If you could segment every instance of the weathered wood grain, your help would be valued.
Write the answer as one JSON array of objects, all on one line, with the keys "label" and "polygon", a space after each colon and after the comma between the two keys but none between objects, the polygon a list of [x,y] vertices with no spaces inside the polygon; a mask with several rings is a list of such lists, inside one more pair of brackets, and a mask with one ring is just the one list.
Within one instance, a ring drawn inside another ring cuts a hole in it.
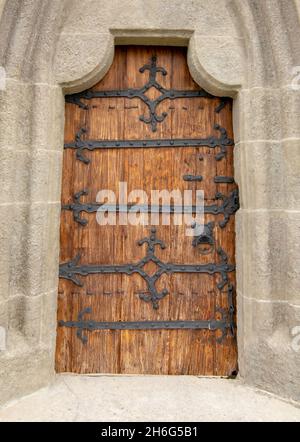
[{"label": "weathered wood grain", "polygon": [[[58,326],[56,365],[57,372],[93,373],[229,375],[237,369],[237,352],[236,339],[228,337],[219,344],[216,339],[218,333],[199,330],[98,331],[88,332],[88,344],[84,345],[77,337],[74,329]],[[88,189],[90,194],[82,199],[95,202],[98,190],[109,189],[117,192],[120,181],[128,182],[128,193],[135,189],[144,189],[149,195],[151,190],[204,189],[205,204],[214,204],[216,191],[227,194],[235,188],[236,184],[217,184],[213,181],[216,175],[233,176],[233,147],[228,147],[227,156],[218,162],[215,157],[220,148],[196,147],[170,148],[100,149],[84,153],[91,161],[89,166],[77,160],[72,149],[64,150],[62,190],[62,204],[72,202],[72,195],[82,189]],[[160,289],[167,288],[169,293],[160,303],[158,310],[154,310],[151,304],[140,300],[139,294],[147,289],[145,282],[139,275],[114,275],[84,276],[84,287],[77,287],[71,281],[60,280],[58,302],[58,320],[76,320],[79,312],[90,305],[93,311],[92,318],[99,321],[178,320],[208,320],[218,316],[217,307],[228,308],[226,289],[221,292],[215,287],[221,276],[189,274],[163,275],[156,285]],[[73,104],[66,103],[65,142],[72,142],[79,129],[84,126],[88,131],[84,138],[101,140],[108,139],[205,138],[218,133],[213,127],[217,123],[226,128],[229,138],[233,136],[231,102],[219,114],[214,111],[221,102],[220,98],[211,99],[207,98],[167,100],[159,105],[158,112],[168,112],[168,116],[154,134],[149,126],[139,121],[139,116],[149,111],[139,99],[113,98],[89,100],[89,110],[81,109]],[[84,228],[74,221],[71,212],[61,211],[61,245],[60,262],[66,262],[80,252],[82,264],[121,264],[139,261],[146,254],[146,246],[138,247],[137,240],[149,235],[149,226],[98,226],[95,214],[84,214],[89,224]],[[148,78],[148,72],[141,74],[138,69],[148,62],[153,54],[157,55],[158,65],[169,71],[167,76],[158,75],[157,79],[165,88],[199,90],[188,71],[185,48],[178,48],[125,46],[116,48],[114,63],[106,75],[92,90],[122,89],[143,86]],[[157,255],[162,261],[188,264],[218,262],[216,249],[202,256],[197,248],[192,247],[192,238],[185,235],[186,226],[166,226],[159,224],[156,235],[166,243],[166,249],[157,251]],[[235,260],[235,236],[234,217],[223,230],[216,224],[223,216],[206,215],[205,221],[215,221],[215,240],[227,253],[232,264]],[[203,176],[203,182],[185,182],[182,177],[187,174]],[[153,98],[159,94],[155,89],[146,94]],[[155,265],[148,264],[147,271],[154,271]],[[230,280],[235,284],[235,274],[230,274]]]}]

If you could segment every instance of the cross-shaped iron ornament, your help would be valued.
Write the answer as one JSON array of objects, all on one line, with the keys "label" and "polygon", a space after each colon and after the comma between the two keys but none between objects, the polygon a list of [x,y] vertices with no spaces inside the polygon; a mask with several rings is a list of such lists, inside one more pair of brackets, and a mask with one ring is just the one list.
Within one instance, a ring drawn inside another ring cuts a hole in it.
[{"label": "cross-shaped iron ornament", "polygon": [[[221,279],[217,285],[218,289],[221,290],[229,283],[228,273],[234,272],[235,266],[228,263],[228,257],[222,248],[218,248],[217,252],[220,258],[220,263],[198,264],[178,264],[162,262],[155,254],[155,249],[158,245],[162,249],[166,248],[165,243],[156,237],[156,229],[152,227],[150,236],[142,239],[138,243],[139,246],[147,244],[146,256],[136,263],[132,263],[120,265],[79,265],[81,256],[77,255],[75,259],[60,265],[59,270],[59,277],[71,281],[75,284],[82,287],[83,283],[76,275],[85,276],[96,274],[128,274],[126,275],[139,274],[146,282],[148,287],[148,291],[139,295],[141,299],[147,302],[151,302],[154,309],[159,308],[159,301],[169,293],[166,288],[159,292],[156,287],[157,282],[163,274],[187,273],[194,274],[208,274],[212,275],[217,274],[221,274]],[[144,267],[151,262],[156,263],[157,269],[153,275],[148,274]]]},{"label": "cross-shaped iron ornament", "polygon": [[[89,90],[79,93],[71,95],[66,95],[66,102],[75,104],[84,109],[88,109],[88,105],[81,100],[90,100],[96,98],[116,98],[121,97],[130,99],[139,98],[148,108],[150,116],[140,115],[140,121],[150,125],[153,132],[157,131],[157,124],[164,121],[168,114],[167,112],[164,112],[159,115],[157,112],[157,108],[159,104],[168,99],[173,100],[180,98],[197,98],[201,97],[214,99],[215,97],[203,90],[187,90],[165,89],[157,80],[157,74],[159,73],[166,77],[167,71],[162,67],[157,66],[157,57],[153,55],[150,62],[139,69],[139,73],[144,73],[147,69],[149,72],[149,78],[147,83],[141,88],[132,88],[121,90],[117,90],[99,91]],[[162,94],[154,99],[149,98],[146,94],[149,89],[154,88]],[[219,105],[215,112],[220,113]],[[224,97],[224,103],[226,103],[226,97]]]}]

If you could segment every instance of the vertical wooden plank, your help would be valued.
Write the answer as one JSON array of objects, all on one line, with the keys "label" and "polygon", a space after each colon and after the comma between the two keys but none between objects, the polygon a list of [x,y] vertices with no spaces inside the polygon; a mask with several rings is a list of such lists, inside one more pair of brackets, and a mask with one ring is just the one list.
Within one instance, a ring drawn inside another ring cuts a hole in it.
[{"label": "vertical wooden plank", "polygon": [[[168,369],[168,330],[154,331],[121,331],[121,373],[167,374]],[[152,189],[168,187],[169,171],[163,167],[168,164],[165,155],[168,159],[168,152],[164,152],[157,149],[144,149],[132,156],[132,150],[125,151],[128,159],[124,164],[131,164],[134,160],[134,167],[126,174],[129,184],[129,191],[136,189],[143,189],[149,196]],[[122,309],[122,320],[161,320],[167,317],[169,306],[169,296],[160,302],[159,309],[155,310],[151,303],[146,303],[139,298],[138,293],[145,289],[145,282],[137,281],[140,277],[134,276],[131,280],[139,290],[128,291],[126,299],[123,298]],[[167,71],[171,68],[169,52],[161,48],[142,48],[137,50],[133,47],[128,49],[126,78],[130,82],[127,87],[142,87],[149,79],[149,71],[145,71],[142,75],[139,71],[140,67],[148,63],[152,56],[158,56],[158,63],[166,66]],[[138,100],[135,108],[125,109],[128,116],[125,120],[125,138],[132,139],[169,138],[171,133],[170,128],[170,120],[159,126],[154,134],[150,126],[141,123],[139,119],[140,115],[148,116],[149,111],[145,105]],[[128,227],[129,243],[133,245],[141,238],[149,236],[149,226],[144,227]],[[158,81],[163,83],[164,87],[170,88],[170,79],[159,74]],[[161,93],[153,88],[146,92],[147,97],[152,99]],[[155,271],[155,266],[148,265],[147,270],[150,274]],[[164,102],[160,107],[159,112],[166,112],[166,105]],[[164,229],[164,239],[168,240],[168,232]],[[146,256],[139,251],[139,258]],[[148,357],[155,352],[156,358]],[[158,234],[162,233],[158,227]],[[145,245],[143,249],[145,254]]]}]

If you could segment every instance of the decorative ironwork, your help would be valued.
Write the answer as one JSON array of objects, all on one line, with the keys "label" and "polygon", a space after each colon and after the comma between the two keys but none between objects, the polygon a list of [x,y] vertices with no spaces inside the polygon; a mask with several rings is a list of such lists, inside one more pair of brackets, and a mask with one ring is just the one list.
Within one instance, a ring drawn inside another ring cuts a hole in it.
[{"label": "decorative ironwork", "polygon": [[[211,252],[214,247],[215,242],[213,232],[215,224],[214,222],[208,222],[210,223],[204,225],[204,227],[203,231],[200,235],[196,235],[194,238],[192,243],[193,247],[197,247],[200,246],[199,249],[201,254],[207,254]],[[210,248],[206,249],[202,246],[210,246],[208,247]],[[197,226],[195,224],[194,228],[196,229]]]},{"label": "decorative ironwork", "polygon": [[84,332],[92,332],[96,330],[153,330],[170,329],[168,330],[181,329],[205,330],[215,331],[220,330],[222,333],[221,337],[217,339],[220,344],[229,331],[230,336],[234,336],[234,324],[230,322],[227,314],[221,309],[218,310],[223,317],[219,320],[202,321],[198,320],[188,321],[138,321],[130,322],[132,321],[114,322],[99,322],[88,319],[84,319],[84,316],[92,313],[92,308],[86,308],[78,314],[77,321],[59,321],[58,324],[61,327],[73,328],[77,330],[77,336],[85,345],[89,340]]},{"label": "decorative ironwork", "polygon": [[226,317],[230,325],[230,335],[233,336],[235,335],[235,326],[236,328],[235,321],[235,316],[234,297],[234,287],[229,281],[227,288],[227,296],[229,309],[228,307],[228,313],[226,313]]},{"label": "decorative ironwork", "polygon": [[184,175],[183,178],[184,181],[189,182],[199,182],[203,181],[203,177],[200,175]]},{"label": "decorative ironwork", "polygon": [[219,114],[226,106],[229,102],[232,99],[225,97],[223,97],[221,102],[215,109],[215,113]]},{"label": "decorative ironwork", "polygon": [[[71,281],[75,284],[82,287],[83,283],[77,276],[86,276],[96,274],[128,274],[126,275],[138,274],[146,281],[148,288],[148,292],[139,294],[141,299],[147,302],[151,302],[154,309],[158,308],[160,300],[166,296],[169,292],[166,288],[159,292],[156,287],[157,282],[163,274],[190,273],[201,274],[205,273],[211,275],[220,274],[221,278],[217,285],[220,290],[226,286],[229,282],[228,273],[235,271],[235,266],[228,263],[228,258],[225,252],[219,247],[217,251],[220,258],[220,263],[198,264],[183,264],[165,263],[155,256],[155,247],[158,246],[162,249],[166,248],[164,242],[156,238],[156,229],[153,228],[149,237],[144,238],[138,242],[139,247],[147,243],[147,249],[146,256],[136,263],[132,263],[120,265],[93,265],[85,264],[79,265],[80,255],[77,255],[75,259],[60,265],[59,270],[59,277]],[[148,274],[144,267],[149,262],[155,263],[157,267],[156,272],[152,275]]]},{"label": "decorative ironwork", "polygon": [[[229,221],[231,216],[235,214],[239,209],[240,208],[239,199],[239,191],[237,187],[233,192],[232,191],[228,197],[218,192],[216,195],[216,199],[222,200],[223,202],[221,206],[216,206],[218,207],[216,212],[221,213],[224,215],[224,220],[220,221],[219,224],[220,227],[223,228],[226,226]],[[211,213],[209,212],[204,212],[207,213]]]},{"label": "decorative ironwork", "polygon": [[[90,308],[83,309],[78,315],[77,321],[59,321],[59,326],[77,329],[77,337],[85,344],[88,339],[85,332],[91,332],[97,330],[146,330],[175,329],[205,329],[213,331],[221,331],[222,336],[216,340],[220,343],[228,333],[233,337],[235,332],[233,295],[234,288],[229,279],[228,274],[235,271],[235,266],[229,263],[228,255],[220,248],[216,249],[220,259],[220,263],[198,264],[178,264],[162,262],[155,254],[156,246],[165,249],[165,243],[156,237],[156,229],[152,229],[149,237],[144,238],[138,242],[139,246],[147,245],[145,256],[139,262],[120,265],[102,265],[80,264],[80,254],[68,262],[61,264],[59,268],[59,276],[70,281],[79,286],[83,286],[83,282],[78,276],[84,277],[95,274],[139,274],[147,285],[147,289],[138,295],[145,302],[151,303],[154,309],[159,308],[159,301],[169,294],[166,288],[161,291],[157,291],[156,284],[163,274],[174,274],[181,273],[221,275],[216,287],[221,291],[226,287],[229,307],[226,311],[220,308],[215,309],[220,313],[220,319],[185,321],[149,321],[101,322],[85,319],[85,315],[93,313]],[[91,90],[76,94],[66,96],[66,101],[77,105],[83,109],[90,109],[84,101],[96,98],[118,98],[139,99],[148,107],[149,115],[140,115],[140,120],[151,127],[154,133],[157,129],[157,125],[165,120],[168,115],[167,111],[159,114],[158,107],[165,100],[173,100],[181,98],[217,98],[202,90],[184,90],[166,89],[158,82],[157,77],[159,73],[163,76],[167,76],[167,71],[162,67],[157,66],[157,57],[153,56],[149,64],[146,64],[138,70],[142,73],[149,70],[149,78],[145,85],[138,89],[131,88],[123,90],[95,91]],[[76,150],[76,158],[86,164],[91,161],[83,155],[85,150],[120,148],[184,147],[189,146],[194,147],[205,146],[212,148],[221,147],[220,151],[216,156],[216,160],[220,160],[226,156],[228,146],[234,146],[234,141],[228,137],[226,130],[219,125],[215,125],[214,129],[220,131],[220,138],[213,136],[203,139],[109,140],[82,140],[82,136],[88,132],[83,128],[76,134],[74,142],[66,143],[64,147]],[[89,194],[85,189],[73,195],[73,203],[61,206],[63,209],[72,211],[74,220],[83,226],[87,224],[87,220],[81,217],[82,212],[94,213],[99,210],[117,212],[128,212],[134,207],[134,212],[147,213],[185,213],[197,213],[196,206],[185,207],[177,206],[158,206],[130,204],[126,205],[110,205],[103,203],[81,203],[81,197]],[[223,203],[204,207],[204,213],[215,215],[223,214],[224,219],[219,222],[220,227],[225,227],[231,216],[240,208],[237,188],[228,197],[218,192],[215,197]],[[194,237],[193,246],[209,245],[214,248],[215,242],[213,234],[215,223],[211,222],[204,226],[203,233]],[[204,178],[199,175],[184,175],[183,180],[193,182],[199,182]],[[215,177],[215,183],[234,183],[233,177]],[[225,96],[214,111],[219,114],[229,101]],[[151,88],[155,88],[160,94],[156,99],[150,99],[146,94]],[[150,261],[156,265],[156,271],[150,276],[145,267]]]},{"label": "decorative ironwork", "polygon": [[[139,69],[140,73],[144,73],[147,69],[149,72],[149,78],[146,84],[140,88],[132,88],[121,90],[97,91],[89,90],[79,93],[71,95],[66,95],[66,102],[78,105],[81,109],[86,109],[90,108],[81,100],[90,100],[96,98],[126,98],[130,99],[139,98],[148,108],[149,116],[142,115],[138,118],[143,122],[150,125],[153,132],[157,131],[157,124],[163,122],[168,115],[168,112],[163,112],[160,116],[157,112],[157,108],[159,104],[168,99],[173,100],[180,98],[197,98],[201,97],[215,99],[215,97],[203,90],[185,90],[165,89],[157,80],[157,74],[159,73],[166,77],[167,71],[162,67],[157,66],[157,56],[152,56],[150,63],[145,65]],[[149,98],[145,93],[152,88],[154,88],[162,94],[154,99]]]},{"label": "decorative ironwork", "polygon": [[233,184],[234,183],[234,179],[233,177],[225,176],[215,176],[214,181],[214,182],[218,184],[219,183]]},{"label": "decorative ironwork", "polygon": [[76,150],[76,158],[86,164],[90,164],[90,160],[83,154],[84,150],[92,151],[96,149],[139,148],[148,148],[185,147],[197,147],[204,146],[215,149],[216,147],[220,147],[221,151],[216,156],[216,160],[220,160],[226,156],[227,151],[227,147],[234,145],[234,141],[228,137],[226,129],[218,125],[214,125],[214,129],[220,132],[220,137],[211,136],[211,137],[200,139],[159,139],[137,140],[83,140],[82,136],[87,133],[86,129],[82,128],[76,133],[74,142],[66,143],[64,146],[65,149],[72,149]]},{"label": "decorative ironwork", "polygon": [[[134,206],[134,211],[140,213],[182,213],[197,214],[199,211],[199,207],[195,206],[176,206],[172,205],[168,206],[141,205],[135,204],[130,204],[126,205],[89,202],[85,203],[80,201],[81,197],[88,195],[88,190],[82,190],[73,196],[73,203],[62,205],[62,209],[65,210],[72,211],[74,220],[83,226],[87,225],[88,221],[80,216],[82,212],[91,213],[95,213],[98,211],[118,213],[128,213]],[[224,219],[219,222],[219,227],[224,228],[229,221],[231,216],[239,209],[239,196],[238,189],[235,189],[228,197],[218,192],[215,197],[218,200],[222,200],[222,204],[206,205],[204,207],[204,213],[214,215],[223,215]]]}]

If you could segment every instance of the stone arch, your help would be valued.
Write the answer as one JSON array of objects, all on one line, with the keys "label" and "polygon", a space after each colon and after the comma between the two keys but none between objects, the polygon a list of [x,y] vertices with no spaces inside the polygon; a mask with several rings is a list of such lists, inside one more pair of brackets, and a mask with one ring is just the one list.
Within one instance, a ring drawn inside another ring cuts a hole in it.
[{"label": "stone arch", "polygon": [[2,17],[0,31],[0,63],[7,72],[6,90],[0,92],[0,145],[2,160],[0,207],[1,220],[0,249],[0,325],[6,330],[7,350],[0,353],[0,385],[2,403],[51,382],[54,372],[53,354],[55,342],[61,162],[63,141],[64,107],[63,93],[79,92],[100,80],[112,62],[114,42],[133,42],[144,44],[189,45],[188,63],[193,77],[204,88],[215,95],[230,95],[235,98],[234,113],[236,148],[236,178],[240,186],[242,207],[237,220],[237,258],[240,376],[248,383],[289,398],[299,400],[299,354],[292,349],[291,329],[300,324],[300,250],[295,244],[300,241],[300,183],[299,179],[300,153],[300,92],[291,88],[292,67],[300,65],[299,29],[299,2],[295,0],[220,0],[192,2],[153,0],[150,9],[145,1],[135,0],[120,2],[104,1],[100,9],[97,0],[11,0],[0,2]]}]

